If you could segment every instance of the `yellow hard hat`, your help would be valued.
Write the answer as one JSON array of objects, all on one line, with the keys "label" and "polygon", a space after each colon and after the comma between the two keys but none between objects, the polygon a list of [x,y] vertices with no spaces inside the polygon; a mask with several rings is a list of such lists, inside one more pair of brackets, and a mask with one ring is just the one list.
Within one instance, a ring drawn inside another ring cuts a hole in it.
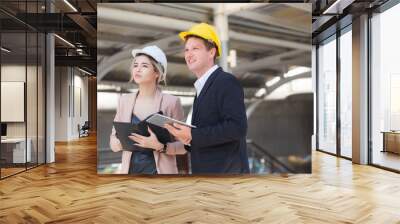
[{"label": "yellow hard hat", "polygon": [[222,49],[221,48],[221,43],[217,34],[213,26],[210,25],[206,23],[199,23],[201,24],[197,24],[192,27],[187,31],[181,32],[179,33],[179,37],[183,40],[185,40],[186,36],[191,35],[198,36],[202,38],[215,44],[217,48],[217,56],[218,58],[221,54]]}]

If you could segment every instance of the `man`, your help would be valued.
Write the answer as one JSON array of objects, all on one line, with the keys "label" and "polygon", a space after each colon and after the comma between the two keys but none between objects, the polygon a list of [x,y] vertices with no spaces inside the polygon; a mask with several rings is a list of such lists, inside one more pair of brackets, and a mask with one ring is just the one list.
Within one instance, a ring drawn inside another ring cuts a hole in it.
[{"label": "man", "polygon": [[244,94],[239,82],[233,75],[225,72],[215,62],[216,57],[221,56],[221,46],[220,41],[213,27],[203,22],[192,27],[189,31],[179,33],[180,38],[185,41],[185,60],[190,71],[196,75],[197,79],[194,85],[196,90],[196,95],[193,106],[192,123],[196,128],[190,128],[179,124],[167,125],[165,126],[173,136],[184,144],[186,149],[191,152],[191,158],[192,174],[199,174],[222,173],[248,173],[249,169],[246,144],[247,121],[244,102]]}]

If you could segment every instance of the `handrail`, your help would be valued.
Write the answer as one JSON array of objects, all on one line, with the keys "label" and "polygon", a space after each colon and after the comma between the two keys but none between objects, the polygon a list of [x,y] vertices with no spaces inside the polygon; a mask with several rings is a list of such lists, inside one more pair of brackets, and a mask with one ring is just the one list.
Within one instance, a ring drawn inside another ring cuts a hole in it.
[{"label": "handrail", "polygon": [[275,162],[281,166],[285,169],[290,173],[296,173],[296,171],[291,168],[290,168],[285,164],[278,159],[273,155],[266,149],[262,147],[256,143],[252,140],[250,139],[246,139],[246,143],[254,146],[259,150],[263,152],[268,158],[274,162]]}]

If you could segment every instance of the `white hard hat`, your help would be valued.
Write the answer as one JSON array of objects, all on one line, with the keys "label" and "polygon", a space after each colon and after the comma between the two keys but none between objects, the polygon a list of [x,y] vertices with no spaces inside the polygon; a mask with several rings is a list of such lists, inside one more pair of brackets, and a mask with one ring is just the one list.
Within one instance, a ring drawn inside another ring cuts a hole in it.
[{"label": "white hard hat", "polygon": [[152,45],[154,46],[149,46],[145,47],[142,49],[133,49],[132,51],[132,55],[134,59],[138,54],[144,54],[149,56],[161,65],[163,71],[160,71],[161,74],[159,75],[161,76],[159,81],[161,81],[165,80],[167,71],[167,59],[165,54],[159,47]]}]

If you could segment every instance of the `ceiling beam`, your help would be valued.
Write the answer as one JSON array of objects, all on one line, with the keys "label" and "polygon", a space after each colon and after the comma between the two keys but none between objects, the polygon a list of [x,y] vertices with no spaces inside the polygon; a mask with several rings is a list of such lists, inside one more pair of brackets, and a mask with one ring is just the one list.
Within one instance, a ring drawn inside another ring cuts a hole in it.
[{"label": "ceiling beam", "polygon": [[[281,86],[285,84],[294,80],[306,78],[311,78],[311,72],[306,72],[293,76],[285,78],[281,78],[278,82],[273,85],[269,87],[267,87],[266,86],[268,95],[275,90]],[[266,99],[266,96],[265,97]]]},{"label": "ceiling beam", "polygon": [[[196,24],[192,22],[179,20],[170,18],[139,13],[107,8],[103,6],[98,6],[98,18],[99,22],[114,23],[120,25],[133,26],[131,25],[142,26],[151,26],[155,28],[170,29],[177,31],[187,30],[192,26]],[[311,51],[311,43],[309,44],[298,43],[298,42],[272,38],[263,36],[259,36],[245,33],[241,33],[233,31],[229,31],[230,38],[242,41],[250,42],[260,44],[270,45],[288,48],[298,49],[302,50]]]},{"label": "ceiling beam", "polygon": [[96,28],[93,27],[82,15],[73,13],[74,14],[67,14],[67,16],[83,29],[91,38],[96,38],[97,31]]},{"label": "ceiling beam", "polygon": [[136,12],[122,10],[110,8],[100,4],[98,6],[98,19],[99,23],[106,22],[114,22],[117,24],[130,26],[131,25],[140,25],[151,26],[155,28],[164,28],[174,29],[178,31],[184,30],[188,29],[197,23],[176,19],[152,15]]},{"label": "ceiling beam", "polygon": [[[283,28],[299,32],[305,34],[307,34],[311,36],[311,25],[305,25],[297,23],[294,23],[293,20],[289,20],[282,18],[278,18],[268,15],[255,12],[246,11],[242,11],[242,12],[235,13],[234,16],[254,21],[261,23]],[[311,11],[310,13],[310,23],[311,21]]]},{"label": "ceiling beam", "polygon": [[255,61],[249,63],[239,64],[238,67],[237,67],[233,69],[233,73],[239,74],[239,73],[255,71],[271,67],[273,65],[279,64],[282,62],[283,58],[292,57],[300,54],[304,51],[297,50],[293,50],[295,51],[291,51],[276,55],[270,56],[255,60]]},{"label": "ceiling beam", "polygon": [[96,58],[88,56],[55,56],[55,65],[58,66],[76,66],[87,67],[94,71],[96,71],[96,67],[97,63]]},{"label": "ceiling beam", "polygon": [[144,37],[133,36],[127,35],[117,34],[113,33],[99,32],[97,36],[97,40],[99,41],[103,41],[120,43],[139,44],[143,43],[144,42],[150,42],[152,39]]},{"label": "ceiling beam", "polygon": [[356,0],[337,0],[330,4],[329,7],[325,10],[324,10],[323,14],[342,14],[344,9],[345,9],[355,1]]},{"label": "ceiling beam", "polygon": [[[228,15],[236,13],[241,11],[252,10],[270,5],[272,4],[268,3],[254,3],[250,4],[246,3],[239,3],[231,4],[219,3],[218,4],[212,3],[188,3],[188,4],[211,10],[217,10],[214,13],[220,14],[221,13]],[[217,5],[222,4],[222,8]]]},{"label": "ceiling beam", "polygon": [[312,9],[312,3],[282,3],[285,5],[290,7],[304,12],[311,13]]},{"label": "ceiling beam", "polygon": [[214,4],[213,6],[216,14],[222,14],[229,15],[234,14],[240,12],[252,10],[270,5],[270,3],[251,3],[253,4],[243,3],[230,4],[218,3],[223,5],[221,6],[223,7],[216,7],[219,5]]},{"label": "ceiling beam", "polygon": [[272,37],[261,36],[244,33],[242,33],[234,31],[229,31],[229,37],[232,39],[259,44],[269,45],[282,47],[283,48],[289,48],[301,50],[306,51],[311,51],[311,42],[308,44],[291,41],[279,39],[271,38]]},{"label": "ceiling beam", "polygon": [[287,68],[291,66],[298,66],[311,67],[311,55],[310,53],[308,58],[307,56],[299,57],[294,59],[290,59],[286,60],[284,58],[281,62],[274,65],[271,65],[270,69],[282,70],[283,65],[284,66]]},{"label": "ceiling beam", "polygon": [[253,29],[259,31],[271,33],[274,35],[286,35],[283,37],[294,38],[299,38],[304,39],[309,38],[312,36],[310,31],[309,33],[288,29],[284,27],[264,23],[264,20],[256,21],[254,20],[244,19],[240,17],[234,15],[230,17],[229,18],[229,25],[233,30],[236,26],[237,27],[241,28],[246,27],[249,29]]},{"label": "ceiling beam", "polygon": [[[64,2],[65,1],[60,0],[58,1],[51,1],[53,5],[54,3],[55,8],[56,8],[63,12],[75,12],[72,8],[68,6],[69,5]],[[70,4],[72,3],[70,2],[69,2]],[[76,8],[75,5],[74,7]]]},{"label": "ceiling beam", "polygon": [[312,23],[312,31],[313,33],[319,30],[324,27],[325,27],[325,23],[326,24],[333,18],[335,18],[335,16],[334,16],[328,15],[330,16],[322,16],[318,17],[318,19]]},{"label": "ceiling beam", "polygon": [[133,4],[129,3],[124,4],[123,2],[119,4],[113,4],[107,5],[107,7],[115,9],[123,10],[132,12],[136,12],[167,17],[173,17],[177,19],[187,20],[195,22],[210,22],[210,14],[209,10],[203,11],[205,10],[199,11],[201,10],[191,9],[193,7],[177,7],[177,4],[171,4],[165,3],[157,4],[137,3]]}]

